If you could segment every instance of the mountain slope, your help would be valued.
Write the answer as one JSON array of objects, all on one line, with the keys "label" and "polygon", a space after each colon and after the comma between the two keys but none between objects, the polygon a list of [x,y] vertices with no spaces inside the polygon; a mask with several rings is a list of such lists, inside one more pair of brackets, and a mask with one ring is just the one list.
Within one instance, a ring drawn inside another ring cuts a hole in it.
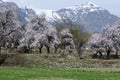
[{"label": "mountain slope", "polygon": [[[44,12],[46,15],[46,17],[48,22],[53,22],[53,24],[56,19],[55,18],[59,19],[59,21],[63,18],[67,18],[71,19],[72,22],[79,24],[85,27],[84,28],[84,29],[89,32],[92,33],[96,32],[100,32],[102,28],[108,25],[112,25],[116,22],[120,20],[120,18],[116,16],[111,14],[110,12],[105,9],[102,8],[91,2],[85,3],[83,4],[70,7],[63,8],[59,10],[54,11],[52,10],[43,10],[39,9],[39,13],[38,12],[35,13],[33,9],[27,9],[29,8],[22,9],[18,7],[15,3],[11,2],[1,2],[0,5],[1,9],[0,10],[1,13],[4,13],[4,10],[8,9],[12,11],[16,16],[16,21],[18,21],[22,24],[26,24],[28,20],[29,14],[33,14],[35,15],[36,13],[40,14],[40,13]],[[2,15],[0,15],[0,16],[2,19]]]},{"label": "mountain slope", "polygon": [[86,3],[82,4],[79,6],[77,5],[75,6],[64,8],[61,9],[56,11],[51,11],[51,13],[49,13],[44,10],[44,12],[47,13],[45,14],[50,16],[47,16],[47,18],[50,22],[50,18],[52,20],[54,17],[51,16],[57,15],[57,17],[62,17],[71,19],[72,21],[83,25],[85,30],[92,33],[96,32],[100,32],[101,28],[106,26],[109,25],[111,26],[112,25],[116,22],[120,20],[120,18],[116,16],[111,14],[110,12],[105,9],[104,9],[99,6],[98,6],[95,4],[91,2]]}]

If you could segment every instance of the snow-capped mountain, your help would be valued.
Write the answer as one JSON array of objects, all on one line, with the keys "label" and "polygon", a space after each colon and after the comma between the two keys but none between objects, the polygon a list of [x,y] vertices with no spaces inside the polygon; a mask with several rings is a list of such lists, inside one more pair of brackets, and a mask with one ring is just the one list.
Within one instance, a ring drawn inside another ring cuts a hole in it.
[{"label": "snow-capped mountain", "polygon": [[[0,11],[2,13],[4,13],[4,10],[8,9],[15,13],[16,15],[16,19],[20,21],[18,22],[25,23],[26,25],[29,16],[27,15],[32,14],[40,14],[44,12],[46,14],[46,18],[48,22],[50,22],[54,23],[55,19],[56,20],[55,18],[59,19],[59,21],[63,18],[67,18],[72,19],[70,20],[77,24],[80,24],[80,26],[82,25],[86,31],[93,33],[96,32],[101,32],[99,31],[103,28],[101,27],[106,27],[108,25],[112,25],[116,22],[120,20],[120,18],[116,16],[111,14],[110,12],[105,9],[91,2],[85,3],[83,4],[70,7],[63,8],[59,10],[54,11],[52,10],[35,9],[34,10],[32,9],[28,9],[27,7],[24,9],[18,7],[15,3],[11,2],[0,2],[0,8],[1,6]],[[2,15],[0,15],[0,18],[2,18]]]},{"label": "snow-capped mountain", "polygon": [[28,20],[29,22],[29,15],[36,15],[35,11],[32,9],[30,9],[26,7],[24,8],[19,8],[20,12],[21,12],[21,16],[24,17],[25,21],[24,21],[26,24]]},{"label": "snow-capped mountain", "polygon": [[91,2],[87,2],[89,3],[85,3],[83,4],[70,7],[63,8],[59,10],[55,11],[49,10],[49,12],[45,10],[41,10],[41,12],[45,12],[47,17],[48,22],[49,21],[53,19],[55,17],[53,17],[54,15],[58,17],[59,18],[61,17],[68,18],[75,22],[83,25],[86,31],[93,33],[96,32],[100,32],[101,28],[106,26],[109,25],[111,26],[112,25],[116,22],[120,20],[120,18],[116,16],[111,14],[110,12],[105,9],[99,6],[98,6],[95,4]]}]

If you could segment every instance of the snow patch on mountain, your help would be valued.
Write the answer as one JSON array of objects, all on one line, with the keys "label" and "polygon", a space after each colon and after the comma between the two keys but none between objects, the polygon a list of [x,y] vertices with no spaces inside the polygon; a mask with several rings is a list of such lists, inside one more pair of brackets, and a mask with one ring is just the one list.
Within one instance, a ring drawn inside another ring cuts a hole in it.
[{"label": "snow patch on mountain", "polygon": [[63,8],[55,11],[56,10],[48,10],[42,9],[32,8],[32,10],[33,10],[37,13],[35,14],[42,15],[40,14],[45,13],[46,15],[46,20],[51,23],[52,22],[53,22],[57,19],[59,21],[63,19],[64,18],[68,18],[72,20],[74,22],[80,24],[82,24],[87,31],[92,33],[97,32],[99,32],[102,28],[103,27],[104,27],[109,24],[110,26],[114,24],[116,22],[120,20],[120,18],[116,16],[111,14],[110,12],[105,9],[99,6],[94,3],[90,2],[86,3],[84,3],[80,5],[77,5],[70,7]]},{"label": "snow patch on mountain", "polygon": [[82,14],[87,14],[87,13],[101,10],[106,10],[102,8],[94,3],[90,2],[87,3],[84,3],[79,6],[80,5],[76,5],[71,7],[62,8],[64,9],[71,10],[75,13],[73,14],[77,14],[80,10]]},{"label": "snow patch on mountain", "polygon": [[39,15],[43,13],[46,15],[47,22],[48,21],[54,20],[54,17],[56,17],[60,19],[61,19],[59,15],[54,11],[52,10],[40,9],[34,9],[37,15],[38,14]]}]

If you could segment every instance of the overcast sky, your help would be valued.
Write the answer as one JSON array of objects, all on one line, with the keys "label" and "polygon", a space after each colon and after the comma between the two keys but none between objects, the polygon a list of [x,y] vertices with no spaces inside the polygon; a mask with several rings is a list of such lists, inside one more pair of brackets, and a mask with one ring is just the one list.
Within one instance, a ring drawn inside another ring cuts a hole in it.
[{"label": "overcast sky", "polygon": [[80,4],[88,2],[92,2],[102,7],[103,8],[104,8],[111,12],[111,13],[116,15],[120,17],[120,0],[2,0],[4,1],[8,1],[17,3],[19,6],[20,7],[24,8],[26,6],[38,9],[49,9],[56,10],[61,8],[68,7],[76,5],[80,5]]}]

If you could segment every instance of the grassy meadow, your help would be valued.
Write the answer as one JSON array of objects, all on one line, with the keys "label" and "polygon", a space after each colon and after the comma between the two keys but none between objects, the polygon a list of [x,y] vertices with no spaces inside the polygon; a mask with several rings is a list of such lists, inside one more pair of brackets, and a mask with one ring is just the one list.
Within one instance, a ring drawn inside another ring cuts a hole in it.
[{"label": "grassy meadow", "polygon": [[3,57],[6,58],[3,64],[1,65],[0,70],[0,80],[119,80],[120,78],[120,60],[118,59],[93,59],[91,58],[91,54],[94,54],[90,51],[84,51],[84,54],[82,54],[82,59],[80,59],[78,58],[76,53],[70,53],[72,54],[66,53],[65,52],[65,57],[63,57],[62,58],[61,53],[57,53],[51,52],[50,54],[46,54],[45,52],[42,54],[40,54],[36,52],[27,54],[23,53],[14,53],[16,54],[10,53],[4,54],[4,50],[1,55],[0,53],[0,59],[2,60]]},{"label": "grassy meadow", "polygon": [[50,69],[34,68],[24,68],[16,67],[10,68],[6,67],[2,67],[1,69],[0,67],[0,80],[118,80],[120,79],[120,75],[119,71],[113,72],[115,71],[111,71],[103,70],[101,68],[102,72],[99,70],[99,71],[96,69],[89,70],[91,69],[87,68],[89,69]]}]

